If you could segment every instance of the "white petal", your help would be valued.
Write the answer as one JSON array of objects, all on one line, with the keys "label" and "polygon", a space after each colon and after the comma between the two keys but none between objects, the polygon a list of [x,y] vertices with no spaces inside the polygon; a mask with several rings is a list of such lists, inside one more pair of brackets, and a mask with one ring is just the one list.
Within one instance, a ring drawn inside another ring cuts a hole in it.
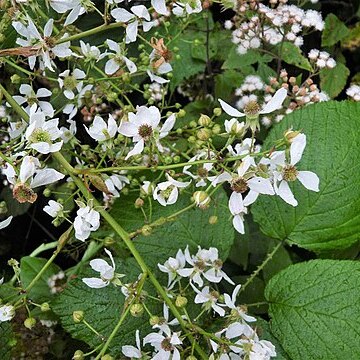
[{"label": "white petal", "polygon": [[126,27],[126,43],[135,42],[137,37],[138,31],[138,21],[135,21],[131,23]]},{"label": "white petal", "polygon": [[309,190],[317,192],[319,191],[319,177],[314,173],[310,171],[299,171],[298,174],[297,178],[303,185],[303,186]]},{"label": "white petal", "polygon": [[53,183],[65,177],[65,175],[53,169],[43,169],[38,172],[31,183],[31,187],[33,188]]},{"label": "white petal", "polygon": [[135,155],[141,154],[144,148],[144,141],[142,138],[127,155],[125,159],[126,160],[132,156]]},{"label": "white petal", "polygon": [[135,17],[135,16],[128,11],[127,10],[118,8],[111,11],[111,15],[115,18],[116,22],[127,22]]},{"label": "white petal", "polygon": [[232,193],[229,200],[229,206],[230,212],[234,215],[240,214],[240,213],[244,212],[245,207],[244,207],[242,195],[240,193],[232,192]]},{"label": "white petal", "polygon": [[267,114],[272,112],[280,108],[285,99],[287,95],[287,90],[284,88],[280,88],[282,89],[277,90],[273,97],[271,99],[264,107],[260,112],[260,114]]},{"label": "white petal", "polygon": [[108,284],[99,278],[83,278],[82,281],[88,286],[92,288],[102,288],[107,286]]},{"label": "white petal", "polygon": [[222,100],[220,99],[218,99],[219,102],[223,110],[229,115],[233,117],[240,117],[245,116],[245,114],[239,111],[228,104]]},{"label": "white petal", "polygon": [[11,223],[13,216],[9,216],[6,220],[0,222],[0,230],[6,227]]},{"label": "white petal", "polygon": [[293,194],[287,182],[282,180],[277,191],[277,193],[284,201],[293,206],[297,206],[298,204],[298,203]]},{"label": "white petal", "polygon": [[114,60],[116,59],[110,59],[106,62],[105,67],[105,73],[108,75],[113,75],[120,67],[120,66],[117,61]]},{"label": "white petal", "polygon": [[290,147],[290,153],[291,165],[294,165],[299,162],[302,156],[304,150],[306,146],[306,135],[304,134],[298,134],[293,140]]},{"label": "white petal", "polygon": [[133,346],[127,345],[123,346],[122,347],[122,351],[123,355],[124,355],[129,358],[135,358],[140,359],[142,355],[141,356],[141,351]]},{"label": "white petal", "polygon": [[169,13],[166,6],[166,1],[164,0],[151,0],[151,4],[155,11],[159,14],[164,15],[168,15]]},{"label": "white petal", "polygon": [[132,6],[130,9],[135,15],[141,18],[143,18],[148,21],[150,21],[150,15],[147,9],[144,5],[138,5],[136,6]]},{"label": "white petal", "polygon": [[131,74],[136,72],[137,71],[137,67],[134,62],[133,62],[129,59],[127,57],[123,56],[123,60],[124,60],[126,65],[128,69]]},{"label": "white petal", "polygon": [[239,215],[235,215],[233,219],[233,225],[236,230],[237,231],[241,234],[243,234],[245,233],[244,224],[242,217]]},{"label": "white petal", "polygon": [[261,177],[256,177],[252,178],[247,182],[250,189],[257,192],[261,194],[274,195],[275,193],[272,185],[270,179],[266,179]]}]

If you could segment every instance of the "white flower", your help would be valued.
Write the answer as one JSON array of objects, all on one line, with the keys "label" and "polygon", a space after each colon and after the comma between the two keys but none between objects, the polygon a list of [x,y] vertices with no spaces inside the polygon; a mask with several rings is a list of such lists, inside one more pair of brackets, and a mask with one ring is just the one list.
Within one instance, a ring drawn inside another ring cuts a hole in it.
[{"label": "white flower", "polygon": [[176,2],[173,7],[173,11],[174,15],[179,16],[183,16],[187,14],[200,13],[202,10],[202,5],[201,0],[194,0],[196,1],[186,2]]},{"label": "white flower", "polygon": [[133,73],[137,71],[137,68],[135,64],[129,59],[122,54],[122,51],[119,44],[112,40],[109,39],[106,41],[108,46],[114,53],[107,53],[108,56],[109,54],[110,59],[106,62],[105,67],[105,72],[107,75],[111,75],[117,72],[122,64],[125,63],[130,73]]},{"label": "white flower", "polygon": [[93,270],[100,273],[100,278],[83,278],[82,281],[88,286],[92,288],[101,288],[105,287],[110,284],[110,283],[115,277],[115,263],[112,255],[110,251],[106,249],[104,249],[106,253],[109,257],[111,261],[112,265],[109,265],[105,260],[101,259],[94,259],[90,261],[90,265]]},{"label": "white flower", "polygon": [[45,88],[39,88],[35,94],[33,89],[30,85],[26,84],[22,84],[19,89],[20,93],[25,96],[14,95],[13,97],[20,106],[27,102],[28,106],[24,109],[30,114],[30,107],[34,104],[36,104],[46,116],[51,117],[54,115],[54,110],[50,102],[41,100],[40,99],[45,97],[49,97],[53,94],[51,91]]},{"label": "white flower", "polygon": [[178,274],[178,270],[184,268],[186,263],[185,256],[181,249],[179,249],[177,253],[175,258],[171,257],[167,260],[166,260],[164,264],[158,264],[159,269],[163,272],[168,274],[168,286],[170,289],[172,283],[176,278]]},{"label": "white flower", "polygon": [[32,189],[53,183],[64,178],[64,175],[53,169],[40,169],[40,163],[37,158],[30,156],[25,156],[22,161],[20,168],[19,174],[18,176],[12,165],[6,162],[6,166],[3,170],[3,172],[10,184],[14,185],[13,192],[13,196],[20,202],[28,202],[32,203],[36,200],[37,196]]},{"label": "white flower", "polygon": [[74,89],[77,89],[77,87],[80,81],[78,80],[83,80],[86,76],[85,72],[81,70],[76,68],[70,73],[69,69],[59,74],[58,82],[61,89],[64,88],[64,89],[63,93],[65,97],[71,100],[75,97]]},{"label": "white flower", "polygon": [[0,306],[0,322],[10,321],[14,316],[15,314],[15,309],[13,305],[4,305]]},{"label": "white flower", "polygon": [[244,122],[240,122],[235,118],[230,119],[232,120],[225,120],[224,124],[225,128],[225,131],[229,134],[236,135],[240,135],[244,134],[245,130],[245,124]]},{"label": "white flower", "polygon": [[186,182],[180,182],[173,179],[170,175],[166,174],[167,181],[159,183],[154,190],[153,195],[154,200],[158,201],[161,205],[165,206],[174,204],[177,200],[179,192],[178,188],[184,188],[188,186],[192,181]]},{"label": "white flower", "polygon": [[137,37],[138,31],[139,20],[142,21],[143,28],[144,32],[148,31],[155,25],[155,21],[151,21],[150,15],[147,9],[144,5],[137,5],[131,7],[130,12],[122,8],[118,8],[111,11],[111,15],[114,17],[116,22],[121,22],[128,23],[126,30],[126,37],[125,41],[128,43],[135,42]]},{"label": "white flower", "polygon": [[360,101],[360,86],[358,85],[353,84],[346,90],[346,94],[354,100],[356,101]]},{"label": "white flower", "polygon": [[156,354],[152,359],[159,360],[180,360],[180,355],[179,351],[176,346],[183,344],[177,333],[173,333],[166,337],[160,334],[156,333],[149,333],[143,340],[144,345],[149,343],[155,348]]},{"label": "white flower", "polygon": [[119,133],[127,137],[132,137],[134,143],[136,143],[133,149],[126,156],[125,160],[134,155],[141,154],[144,148],[145,141],[148,141],[153,135],[154,130],[156,129],[160,122],[161,116],[160,111],[155,106],[151,106],[148,108],[145,106],[137,106],[136,113],[128,113],[128,121],[122,121],[118,129]]},{"label": "white flower", "polygon": [[68,120],[69,120],[73,119],[75,115],[76,115],[78,110],[82,105],[82,100],[85,96],[86,92],[92,90],[93,86],[93,85],[88,84],[90,85],[83,86],[83,82],[82,81],[77,84],[76,88],[78,93],[76,97],[72,100],[73,102],[68,104],[64,106],[63,113],[70,115]]},{"label": "white flower", "polygon": [[9,216],[8,218],[0,222],[0,230],[6,228],[11,222],[13,218],[13,216]]},{"label": "white flower", "polygon": [[166,0],[151,0],[151,4],[154,9],[158,14],[168,16],[170,13],[167,8],[166,5]]},{"label": "white flower", "polygon": [[98,61],[107,55],[107,53],[101,54],[100,50],[95,46],[88,43],[85,44],[81,39],[80,41],[81,51],[85,58],[85,62],[92,61]]},{"label": "white flower", "polygon": [[141,186],[141,190],[144,194],[149,195],[153,194],[154,188],[153,184],[149,181],[144,181],[142,185]]},{"label": "white flower", "polygon": [[212,308],[212,309],[222,317],[225,315],[225,311],[217,302],[219,298],[220,294],[216,291],[210,291],[210,290],[209,286],[205,286],[200,292],[195,286],[192,286],[194,290],[197,294],[194,301],[197,304],[204,304],[205,308],[208,309]]},{"label": "white flower", "polygon": [[129,184],[130,182],[128,178],[124,176],[120,175],[114,174],[105,180],[105,184],[110,194],[115,197],[119,197],[120,195],[119,191],[120,191],[124,188],[125,184]]},{"label": "white flower", "polygon": [[270,167],[275,169],[273,173],[274,179],[274,185],[275,193],[281,197],[284,201],[293,206],[297,206],[298,203],[291,190],[288,183],[296,180],[297,179],[301,182],[303,186],[309,190],[317,192],[319,191],[319,179],[317,175],[310,171],[298,171],[295,166],[300,160],[306,145],[306,135],[302,134],[298,134],[295,138],[293,138],[290,147],[290,162],[286,162],[286,156],[285,151],[277,151],[272,154],[270,158]]},{"label": "white flower", "polygon": [[78,240],[85,241],[90,235],[91,231],[95,231],[99,228],[100,224],[100,214],[89,206],[85,206],[87,207],[82,207],[77,211],[77,215],[74,221],[75,236]]},{"label": "white flower", "polygon": [[122,351],[123,355],[129,358],[133,359],[133,358],[137,359],[141,359],[142,358],[141,345],[139,333],[139,330],[136,330],[136,347],[129,345],[122,346]]},{"label": "white flower", "polygon": [[91,137],[97,141],[104,141],[108,140],[112,138],[116,135],[118,127],[116,122],[112,115],[110,113],[109,116],[107,125],[106,123],[100,116],[96,115],[92,124],[89,129],[84,125],[85,128],[87,132]]},{"label": "white flower", "polygon": [[31,110],[30,116],[29,125],[26,130],[25,135],[26,141],[27,139],[29,143],[31,148],[37,151],[42,154],[46,154],[59,151],[63,144],[62,140],[53,143],[53,141],[61,137],[61,133],[58,127],[59,119],[45,120],[45,114],[41,112],[37,112],[33,113]]},{"label": "white flower", "polygon": [[44,212],[45,212],[52,217],[55,218],[62,215],[63,209],[63,205],[53,200],[49,200],[49,203],[43,208]]},{"label": "white flower", "polygon": [[177,319],[175,318],[171,321],[169,321],[169,309],[165,303],[163,305],[163,317],[159,322],[159,323],[152,326],[153,329],[159,329],[159,333],[161,334],[161,333],[170,337],[172,332],[170,328],[170,326],[180,325]]},{"label": "white flower", "polygon": [[[186,165],[183,169],[183,173],[188,175],[192,177],[196,182],[196,187],[201,187],[206,186],[206,180],[208,180],[210,171],[214,168],[214,164],[210,162],[209,163],[205,163],[197,165]],[[215,152],[205,150],[200,152],[188,160],[189,163],[199,160],[215,159]],[[188,171],[192,168],[196,168],[196,172]]]},{"label": "white flower", "polygon": [[246,310],[245,308],[240,306],[236,306],[236,299],[241,287],[241,285],[237,285],[234,289],[231,298],[229,294],[224,294],[224,300],[227,307],[235,311],[240,318],[247,322],[253,322],[257,320],[253,317],[246,314]]}]

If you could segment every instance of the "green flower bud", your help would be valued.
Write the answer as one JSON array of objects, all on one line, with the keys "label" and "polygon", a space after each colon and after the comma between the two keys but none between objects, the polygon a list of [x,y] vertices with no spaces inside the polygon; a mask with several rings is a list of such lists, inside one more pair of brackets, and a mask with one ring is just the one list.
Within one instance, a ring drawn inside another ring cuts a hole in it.
[{"label": "green flower bud", "polygon": [[215,134],[219,134],[221,131],[221,126],[219,124],[215,124],[212,129],[212,132]]},{"label": "green flower bud", "polygon": [[50,197],[51,195],[51,189],[47,188],[45,188],[43,192],[43,195],[46,197]]},{"label": "green flower bud", "polygon": [[85,359],[84,354],[81,350],[76,350],[72,358],[74,360],[81,360]]},{"label": "green flower bud", "polygon": [[137,198],[135,201],[134,205],[136,209],[143,207],[144,205],[144,200],[140,198]]},{"label": "green flower bud", "polygon": [[133,304],[130,309],[130,312],[133,317],[141,317],[144,312],[144,308],[142,304],[138,303],[139,304]]},{"label": "green flower bud", "polygon": [[195,191],[193,195],[193,199],[196,205],[201,208],[204,209],[208,207],[211,201],[211,199],[209,195],[204,191]]},{"label": "green flower bud", "polygon": [[15,74],[11,76],[10,79],[13,84],[19,84],[21,81],[21,77],[19,75]]},{"label": "green flower bud", "polygon": [[220,108],[214,108],[213,110],[213,114],[216,116],[220,116],[222,113],[222,109]]},{"label": "green flower bud", "polygon": [[209,224],[210,224],[212,225],[217,223],[218,221],[218,216],[214,215],[212,216],[210,216],[209,220]]},{"label": "green flower bud", "polygon": [[173,158],[174,163],[178,163],[182,160],[181,159],[179,155],[175,155]]},{"label": "green flower bud", "polygon": [[149,322],[151,326],[158,325],[160,322],[160,317],[156,316],[152,316],[149,320]]},{"label": "green flower bud", "polygon": [[193,120],[193,121],[190,122],[189,125],[191,128],[196,128],[197,126],[197,122]]},{"label": "green flower bud", "polygon": [[83,321],[84,317],[84,312],[80,310],[76,311],[74,311],[73,314],[73,321],[76,323],[81,323]]},{"label": "green flower bud", "polygon": [[152,227],[148,225],[144,225],[141,229],[141,234],[145,236],[149,236],[152,232]]},{"label": "green flower bud", "polygon": [[102,355],[101,360],[114,360],[114,359],[111,355],[107,354],[103,356]]},{"label": "green flower bud", "polygon": [[113,237],[109,236],[108,236],[104,238],[103,242],[105,247],[110,247],[116,243],[115,239]]},{"label": "green flower bud", "polygon": [[49,303],[45,302],[43,303],[42,303],[40,308],[42,312],[46,312],[50,310],[50,306]]},{"label": "green flower bud", "polygon": [[204,141],[208,140],[212,135],[212,131],[210,129],[204,128],[197,131],[196,135],[199,140]]},{"label": "green flower bud", "polygon": [[211,121],[210,117],[206,115],[202,114],[201,113],[200,119],[199,117],[198,124],[201,126],[206,127],[210,125]]},{"label": "green flower bud", "polygon": [[179,308],[182,308],[186,306],[188,302],[187,298],[183,296],[179,295],[178,295],[175,301],[175,305]]},{"label": "green flower bud", "polygon": [[184,117],[186,115],[186,111],[184,109],[180,109],[178,113],[177,112],[177,117],[180,118]]},{"label": "green flower bud", "polygon": [[191,136],[188,138],[188,142],[191,143],[195,143],[196,141],[196,140],[195,136]]},{"label": "green flower bud", "polygon": [[24,322],[24,326],[28,329],[31,330],[36,324],[36,319],[31,317],[27,318]]}]

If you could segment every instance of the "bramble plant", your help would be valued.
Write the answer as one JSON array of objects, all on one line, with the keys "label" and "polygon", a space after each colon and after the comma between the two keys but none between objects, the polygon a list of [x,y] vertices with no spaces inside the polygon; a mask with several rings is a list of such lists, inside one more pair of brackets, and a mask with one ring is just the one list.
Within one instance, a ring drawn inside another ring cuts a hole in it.
[{"label": "bramble plant", "polygon": [[[359,72],[348,83],[349,71],[342,49],[357,52],[360,11],[346,24],[331,12],[324,20],[318,1],[198,0],[169,1],[7,0],[0,2],[1,124],[1,174],[3,182],[0,229],[13,243],[21,241],[10,230],[23,227],[23,215],[33,209],[32,221],[46,234],[48,240],[39,246],[35,240],[20,252],[8,255],[0,276],[0,359],[139,359],[174,360],[359,359],[359,312],[359,219],[360,193],[358,163],[360,144],[357,122],[360,115]],[[339,102],[331,99],[347,95],[350,100]]]}]

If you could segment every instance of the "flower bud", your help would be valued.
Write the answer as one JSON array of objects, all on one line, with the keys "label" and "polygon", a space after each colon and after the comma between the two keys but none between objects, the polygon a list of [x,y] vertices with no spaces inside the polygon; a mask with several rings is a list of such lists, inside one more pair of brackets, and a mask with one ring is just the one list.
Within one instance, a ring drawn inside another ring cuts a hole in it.
[{"label": "flower bud", "polygon": [[141,234],[145,236],[149,236],[150,235],[152,231],[152,227],[148,225],[144,225],[141,229]]},{"label": "flower bud", "polygon": [[115,239],[110,236],[108,236],[104,238],[103,243],[104,241],[104,246],[106,247],[110,247],[116,243]]},{"label": "flower bud", "polygon": [[19,84],[21,81],[21,77],[19,75],[15,74],[11,76],[10,79],[13,84]]},{"label": "flower bud", "polygon": [[212,132],[215,134],[219,134],[221,131],[221,126],[219,124],[215,124],[212,129]]},{"label": "flower bud", "polygon": [[178,308],[182,308],[186,306],[188,302],[187,298],[183,296],[179,295],[176,299],[175,304]]},{"label": "flower bud", "polygon": [[7,205],[5,201],[1,201],[0,204],[0,215],[5,215],[8,211]]},{"label": "flower bud", "polygon": [[210,203],[211,199],[209,195],[204,191],[196,191],[195,193],[194,191],[193,197],[195,204],[199,207],[205,209],[203,208],[207,208]]},{"label": "flower bud", "polygon": [[193,120],[193,121],[190,122],[189,125],[191,128],[196,128],[197,126],[197,122]]},{"label": "flower bud", "polygon": [[191,355],[187,357],[186,360],[197,360],[197,358],[195,356]]},{"label": "flower bud", "polygon": [[75,323],[81,323],[83,321],[84,317],[84,312],[80,310],[76,311],[74,311],[73,314],[73,319]]},{"label": "flower bud", "polygon": [[208,140],[211,136],[212,135],[212,131],[210,129],[204,128],[197,131],[196,135],[199,140],[204,141]]},{"label": "flower bud", "polygon": [[220,116],[222,113],[222,109],[220,108],[214,108],[213,110],[213,114],[216,116]]},{"label": "flower bud", "polygon": [[217,223],[218,221],[218,216],[214,215],[212,216],[210,216],[209,220],[209,224],[210,224],[212,225]]},{"label": "flower bud", "polygon": [[210,125],[211,121],[210,117],[206,115],[202,114],[201,113],[200,119],[199,117],[198,124],[201,126],[206,127]]},{"label": "flower bud", "polygon": [[132,316],[137,317],[141,317],[144,312],[144,308],[142,304],[138,303],[139,304],[133,304],[130,309],[130,312]]},{"label": "flower bud", "polygon": [[36,324],[36,319],[31,317],[27,318],[24,322],[24,326],[28,329],[31,330]]},{"label": "flower bud", "polygon": [[160,317],[156,316],[152,316],[149,320],[149,322],[151,326],[158,325],[160,322]]},{"label": "flower bud", "polygon": [[45,188],[43,192],[43,195],[46,197],[50,197],[51,195],[51,189],[47,188]]},{"label": "flower bud", "polygon": [[137,198],[135,201],[134,206],[136,209],[140,208],[144,206],[144,200],[140,198]]},{"label": "flower bud", "polygon": [[50,306],[49,303],[45,302],[43,303],[42,303],[40,308],[42,312],[46,312],[50,310]]},{"label": "flower bud", "polygon": [[114,359],[111,355],[107,354],[103,356],[102,355],[101,360],[114,360]]},{"label": "flower bud", "polygon": [[94,187],[108,195],[111,194],[108,189],[104,181],[101,176],[92,174],[88,174],[88,177],[91,183]]},{"label": "flower bud", "polygon": [[298,135],[300,134],[300,131],[294,131],[290,129],[288,130],[284,133],[284,135],[285,139],[290,143],[292,143],[293,139]]},{"label": "flower bud", "polygon": [[82,360],[86,357],[84,357],[84,353],[80,350],[76,350],[72,358],[74,360]]}]

